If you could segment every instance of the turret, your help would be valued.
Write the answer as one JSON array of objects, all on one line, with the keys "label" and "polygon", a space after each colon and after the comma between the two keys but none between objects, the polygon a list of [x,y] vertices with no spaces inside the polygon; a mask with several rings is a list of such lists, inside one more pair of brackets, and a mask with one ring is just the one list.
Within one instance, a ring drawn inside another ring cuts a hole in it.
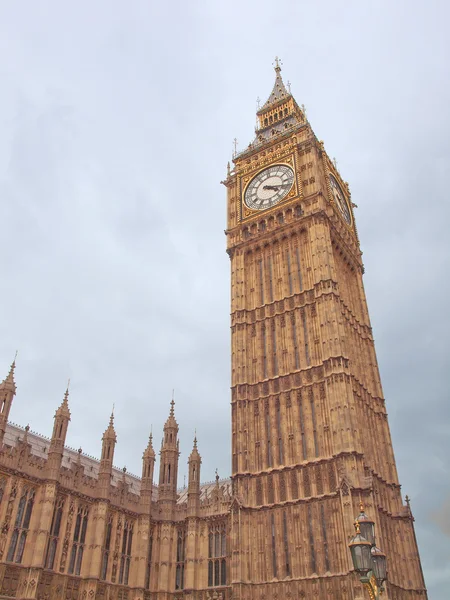
[{"label": "turret", "polygon": [[177,495],[177,482],[179,449],[179,443],[177,438],[178,430],[178,425],[175,419],[174,412],[174,401],[172,398],[170,413],[168,418],[164,426],[164,431],[160,454],[160,465],[159,482],[158,499],[161,505],[172,506],[176,505]]},{"label": "turret", "polygon": [[188,515],[191,516],[197,515],[200,504],[200,468],[202,460],[197,448],[197,439],[195,435],[194,440],[193,448],[188,460],[189,473],[188,488]]},{"label": "turret", "polygon": [[61,404],[55,413],[54,420],[54,425],[48,455],[46,470],[47,476],[49,479],[58,480],[59,478],[68,426],[70,419],[70,412],[68,404],[69,388],[67,387]]},{"label": "turret", "polygon": [[146,449],[143,454],[142,478],[141,481],[141,491],[140,496],[142,505],[148,507],[150,510],[151,504],[152,491],[153,485],[153,481],[155,458],[155,454],[152,443],[152,433],[150,433],[149,441]]},{"label": "turret", "polygon": [[99,471],[98,485],[99,495],[103,498],[108,498],[109,496],[112,471],[114,452],[115,446],[117,439],[116,433],[114,427],[114,414],[112,411],[110,418],[109,426],[105,431],[102,438],[102,450]]},{"label": "turret", "polygon": [[6,430],[6,426],[8,422],[12,402],[16,392],[16,387],[14,379],[15,359],[14,360],[7,376],[0,385],[0,448],[3,443],[4,437]]}]

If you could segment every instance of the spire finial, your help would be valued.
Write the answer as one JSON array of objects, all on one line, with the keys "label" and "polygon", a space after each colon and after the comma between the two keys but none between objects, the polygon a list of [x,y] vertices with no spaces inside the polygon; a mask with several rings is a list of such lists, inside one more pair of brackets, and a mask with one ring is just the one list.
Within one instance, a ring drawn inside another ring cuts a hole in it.
[{"label": "spire finial", "polygon": [[410,499],[408,495],[406,495],[405,499],[408,509],[410,509]]},{"label": "spire finial", "polygon": [[364,504],[362,500],[361,499],[359,504],[360,510],[360,512],[363,513],[364,511]]},{"label": "spire finial", "polygon": [[197,449],[197,442],[196,429],[195,427],[194,440],[194,449]]},{"label": "spire finial", "polygon": [[152,446],[153,437],[152,430],[152,424],[151,427],[149,438],[149,445]]},{"label": "spire finial", "polygon": [[68,400],[70,384],[70,379],[69,377],[65,393],[64,394],[63,401],[63,405],[67,406],[68,404]]},{"label": "spire finial", "polygon": [[274,67],[276,72],[280,72],[281,70],[281,65],[283,64],[281,60],[277,55],[275,58],[275,67]]},{"label": "spire finial", "polygon": [[215,470],[215,477],[216,483],[218,486],[219,480],[219,475],[217,467]]},{"label": "spire finial", "polygon": [[233,141],[233,148],[234,148],[232,156],[234,157],[232,158],[236,157],[237,153],[237,150],[238,142],[237,138],[234,138]]},{"label": "spire finial", "polygon": [[356,533],[356,534],[360,534],[360,525],[358,520],[355,520],[354,525]]},{"label": "spire finial", "polygon": [[174,398],[174,390],[172,390],[172,399],[170,404],[171,404],[170,412],[170,416],[173,417],[174,417],[174,407],[175,403]]},{"label": "spire finial", "polygon": [[112,427],[113,427],[114,423],[114,417],[115,403],[113,403],[112,411],[110,417],[109,426]]}]

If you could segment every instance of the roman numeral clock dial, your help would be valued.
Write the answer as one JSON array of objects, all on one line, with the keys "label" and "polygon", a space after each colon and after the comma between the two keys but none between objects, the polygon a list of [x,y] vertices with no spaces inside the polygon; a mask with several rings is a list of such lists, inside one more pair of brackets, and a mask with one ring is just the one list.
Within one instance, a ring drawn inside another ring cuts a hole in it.
[{"label": "roman numeral clock dial", "polygon": [[336,179],[333,174],[330,173],[329,175],[331,191],[333,196],[334,201],[339,210],[343,217],[346,223],[350,226],[352,221],[351,216],[350,209],[347,202],[345,195]]},{"label": "roman numeral clock dial", "polygon": [[260,172],[254,176],[247,186],[244,193],[244,202],[247,207],[254,210],[266,210],[274,206],[287,196],[293,186],[294,180],[294,172],[288,165],[273,165],[272,166]]}]

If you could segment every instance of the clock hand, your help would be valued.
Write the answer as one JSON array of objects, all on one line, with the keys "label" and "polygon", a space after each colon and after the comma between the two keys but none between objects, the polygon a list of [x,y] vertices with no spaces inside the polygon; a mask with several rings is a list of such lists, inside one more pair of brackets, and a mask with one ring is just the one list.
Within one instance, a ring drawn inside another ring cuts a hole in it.
[{"label": "clock hand", "polygon": [[264,191],[265,190],[269,190],[278,191],[279,187],[280,186],[276,186],[267,185],[263,186]]}]

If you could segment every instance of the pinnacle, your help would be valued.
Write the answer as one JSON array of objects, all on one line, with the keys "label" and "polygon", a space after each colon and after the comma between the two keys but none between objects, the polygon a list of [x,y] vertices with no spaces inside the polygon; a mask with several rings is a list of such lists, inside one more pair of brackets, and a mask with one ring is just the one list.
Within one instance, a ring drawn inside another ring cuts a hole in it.
[{"label": "pinnacle", "polygon": [[103,439],[108,438],[110,438],[116,440],[117,438],[116,433],[114,427],[114,405],[111,413],[108,427],[105,431],[104,436],[103,434]]},{"label": "pinnacle", "polygon": [[197,444],[197,440],[196,431],[195,433],[193,443],[193,448],[190,457],[198,457],[199,455]]},{"label": "pinnacle", "polygon": [[16,354],[12,363],[10,367],[10,369],[7,376],[0,385],[0,388],[7,389],[8,389],[15,392],[16,388],[16,386],[14,378],[14,374],[16,363],[17,351]]},{"label": "pinnacle", "polygon": [[154,457],[155,455],[155,453],[153,447],[153,436],[151,431],[150,434],[148,444],[146,449],[144,453],[144,457]]},{"label": "pinnacle", "polygon": [[164,429],[170,427],[174,428],[178,430],[178,425],[175,418],[174,409],[175,403],[173,397],[170,403],[170,409],[169,416],[164,426]]},{"label": "pinnacle", "polygon": [[70,421],[70,413],[68,401],[69,396],[69,392],[70,378],[61,404],[57,410],[55,416],[57,415],[61,415],[67,417]]}]

